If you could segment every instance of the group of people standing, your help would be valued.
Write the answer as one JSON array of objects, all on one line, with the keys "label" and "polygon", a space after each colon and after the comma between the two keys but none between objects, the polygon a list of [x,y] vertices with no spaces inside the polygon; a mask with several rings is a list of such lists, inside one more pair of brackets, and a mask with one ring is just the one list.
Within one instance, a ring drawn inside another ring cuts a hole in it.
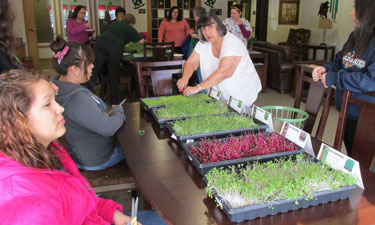
[{"label": "group of people standing", "polygon": [[[124,159],[122,151],[113,135],[126,119],[122,108],[115,97],[111,95],[112,111],[108,112],[106,104],[97,96],[81,84],[87,83],[95,73],[100,72],[101,65],[113,66],[111,73],[116,74],[123,45],[131,41],[140,43],[144,40],[129,23],[122,22],[125,11],[119,10],[119,16],[97,40],[93,51],[85,42],[92,32],[84,19],[84,8],[78,9],[74,21],[69,21],[76,27],[69,32],[79,34],[75,42],[66,42],[59,36],[49,45],[53,53],[52,63],[58,75],[50,81],[39,74],[22,70],[14,55],[15,39],[13,32],[13,23],[14,17],[8,0],[1,0],[0,5],[0,104],[0,194],[0,202],[1,222],[5,224],[104,224],[126,225],[131,219],[122,212],[122,206],[113,201],[100,198],[95,194],[90,185],[80,174],[77,167],[89,170],[95,170],[109,167]],[[185,64],[182,78],[177,81],[178,88],[187,96],[215,86],[222,91],[224,98],[234,97],[244,101],[244,105],[251,105],[255,100],[261,88],[260,81],[249,55],[244,41],[248,36],[250,31],[246,21],[240,17],[241,9],[236,5],[231,11],[231,18],[221,22],[215,14],[207,13],[200,8],[193,10],[198,26],[197,31],[192,31],[179,20],[174,8],[169,20],[163,21],[163,32],[168,32],[169,23],[182,23],[185,37],[190,35],[193,40],[189,56]],[[375,2],[371,0],[354,0],[352,15],[355,28],[348,40],[332,62],[314,70],[313,77],[315,81],[321,81],[326,87],[336,85],[336,104],[339,110],[342,94],[345,89],[353,90],[353,96],[375,103],[375,98],[360,94],[366,92],[375,91],[375,17],[373,13],[375,9]],[[359,108],[350,104],[348,123],[349,133],[344,140],[347,147],[354,135]],[[202,82],[197,85],[189,86],[188,81],[196,69],[201,72]],[[54,141],[65,134],[72,152],[68,153]],[[166,224],[153,210],[144,217],[152,221],[147,224]],[[169,36],[163,33],[162,38],[167,41]],[[144,224],[148,223],[143,220],[141,214],[138,219]],[[243,39],[236,37],[239,33],[243,35]],[[178,43],[184,43],[182,37]],[[232,26],[232,31],[227,25]]]}]

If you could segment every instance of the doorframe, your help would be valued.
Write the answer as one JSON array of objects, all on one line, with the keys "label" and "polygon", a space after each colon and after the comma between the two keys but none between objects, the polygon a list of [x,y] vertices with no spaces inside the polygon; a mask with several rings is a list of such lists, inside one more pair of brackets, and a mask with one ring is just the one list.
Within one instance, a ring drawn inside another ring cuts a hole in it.
[{"label": "doorframe", "polygon": [[28,55],[32,58],[33,62],[33,65],[34,69],[39,69],[40,64],[39,51],[36,27],[34,1],[32,0],[22,0],[22,1],[24,12],[25,29],[26,35],[27,45]]}]

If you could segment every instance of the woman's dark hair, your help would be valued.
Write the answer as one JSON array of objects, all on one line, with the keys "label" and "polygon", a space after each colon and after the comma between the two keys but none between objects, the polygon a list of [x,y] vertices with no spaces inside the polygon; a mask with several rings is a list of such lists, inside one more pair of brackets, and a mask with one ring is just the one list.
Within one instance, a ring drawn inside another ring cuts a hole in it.
[{"label": "woman's dark hair", "polygon": [[16,38],[13,33],[13,26],[15,17],[10,5],[10,2],[7,0],[1,0],[0,3],[0,40],[4,46],[6,48],[6,52],[10,60],[14,58],[16,46]]},{"label": "woman's dark hair", "polygon": [[59,74],[64,76],[68,74],[69,67],[73,66],[73,65],[79,68],[84,68],[85,75],[87,76],[87,66],[94,62],[95,56],[92,48],[85,44],[74,42],[65,42],[61,36],[57,36],[55,40],[49,45],[54,54],[58,54],[60,52],[64,51],[65,47],[68,46],[68,50],[59,63],[59,57],[53,56],[52,63],[54,68]]},{"label": "woman's dark hair", "polygon": [[199,17],[199,19],[202,15],[206,14],[206,9],[203,7],[201,6],[197,6],[193,9],[193,13]]},{"label": "woman's dark hair", "polygon": [[77,7],[75,8],[73,13],[72,16],[73,19],[76,19],[79,12],[83,7],[86,11],[86,7],[81,5],[77,5],[79,6],[75,6]]},{"label": "woman's dark hair", "polygon": [[226,35],[227,31],[226,27],[221,21],[215,14],[216,13],[206,13],[201,16],[198,21],[198,34],[200,41],[205,42],[207,41],[202,33],[202,32],[201,28],[207,26],[212,25],[210,24],[216,23],[216,28],[218,32],[220,37],[222,37]]},{"label": "woman's dark hair", "polygon": [[2,112],[0,115],[0,152],[10,158],[27,167],[57,169],[61,169],[61,162],[58,156],[50,149],[51,145],[47,148],[36,140],[29,127],[26,115],[29,111],[33,100],[35,97],[31,86],[41,80],[49,81],[41,75],[36,73],[35,74],[22,70],[11,70],[8,72],[0,75],[0,111]]},{"label": "woman's dark hair", "polygon": [[122,7],[118,7],[117,9],[116,7],[115,13],[116,19],[118,14],[119,13],[123,13],[125,16],[126,12],[125,9]]},{"label": "woman's dark hair", "polygon": [[182,19],[182,14],[180,10],[177,6],[172,6],[174,7],[171,7],[168,13],[167,20],[170,21],[171,21],[172,17],[172,11],[176,9],[178,10],[178,12],[177,21],[181,21]]},{"label": "woman's dark hair", "polygon": [[233,4],[235,5],[231,5],[231,9],[235,9],[240,13],[242,13],[243,8],[242,4]]},{"label": "woman's dark hair", "polygon": [[356,17],[358,21],[358,27],[355,27],[353,36],[343,48],[343,53],[344,55],[353,49],[354,49],[355,53],[354,58],[359,58],[365,54],[370,48],[371,42],[375,42],[375,0],[355,0]]}]

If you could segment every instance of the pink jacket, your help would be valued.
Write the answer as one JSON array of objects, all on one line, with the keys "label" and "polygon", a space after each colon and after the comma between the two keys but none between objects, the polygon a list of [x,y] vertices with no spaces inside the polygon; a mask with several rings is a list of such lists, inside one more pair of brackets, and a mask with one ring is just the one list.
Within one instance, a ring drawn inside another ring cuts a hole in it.
[{"label": "pink jacket", "polygon": [[97,197],[89,184],[80,174],[75,164],[65,150],[54,142],[52,144],[56,152],[60,155],[64,171],[41,169],[34,169],[26,167],[0,153],[0,224],[35,225],[42,225],[46,224],[51,225],[72,225],[113,224],[113,216],[116,209],[122,211],[122,206],[111,200],[107,200]]},{"label": "pink jacket", "polygon": [[75,19],[71,18],[66,21],[66,29],[69,43],[70,42],[77,42],[83,44],[88,41],[90,36],[92,36],[94,32],[92,31],[86,31],[89,29],[84,25],[88,22],[85,20],[84,20],[81,22],[77,22]]}]

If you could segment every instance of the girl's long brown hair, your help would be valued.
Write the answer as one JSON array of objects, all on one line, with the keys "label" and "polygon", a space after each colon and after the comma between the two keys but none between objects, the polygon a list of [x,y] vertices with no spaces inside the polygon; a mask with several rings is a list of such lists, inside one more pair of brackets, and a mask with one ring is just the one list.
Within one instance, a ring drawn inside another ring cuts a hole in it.
[{"label": "girl's long brown hair", "polygon": [[13,32],[13,25],[15,17],[12,9],[9,0],[1,0],[0,3],[0,41],[2,41],[5,46],[7,50],[8,55],[11,60],[14,58],[16,45],[16,39]]},{"label": "girl's long brown hair", "polygon": [[32,96],[31,86],[42,79],[46,80],[43,76],[25,71],[21,70],[12,70],[7,73],[0,74],[0,152],[12,159],[27,167],[57,169],[61,169],[61,163],[58,156],[48,148],[45,147],[35,139],[28,126],[26,115],[30,108],[31,103],[34,96]]}]

